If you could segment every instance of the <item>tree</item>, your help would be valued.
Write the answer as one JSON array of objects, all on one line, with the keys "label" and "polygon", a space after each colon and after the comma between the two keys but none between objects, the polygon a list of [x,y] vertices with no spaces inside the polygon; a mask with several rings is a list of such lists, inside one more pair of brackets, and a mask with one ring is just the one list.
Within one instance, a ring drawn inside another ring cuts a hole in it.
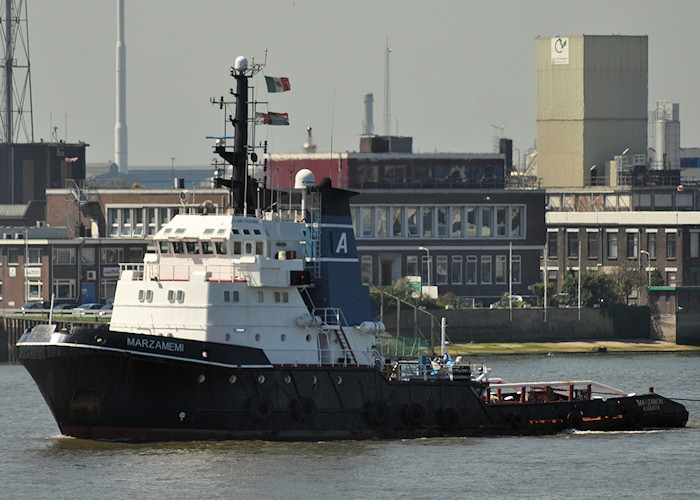
[{"label": "tree", "polygon": [[[596,304],[612,304],[620,301],[620,296],[616,290],[616,285],[615,281],[611,275],[602,271],[596,271],[585,269],[581,274],[581,306],[592,306]],[[578,273],[571,268],[567,271],[561,292],[566,294],[568,298],[567,303],[575,306],[578,302]]]},{"label": "tree", "polygon": [[654,268],[650,273],[650,281],[649,286],[663,286],[664,284],[664,279],[662,274],[658,268]]},{"label": "tree", "polygon": [[[544,290],[545,290],[543,282],[538,282],[532,284],[532,289],[534,293],[537,297],[537,305],[541,307],[544,303]],[[553,283],[547,283],[547,297],[548,307],[555,307],[557,304],[554,287]]]},{"label": "tree", "polygon": [[625,299],[625,303],[628,304],[629,296],[634,289],[642,286],[646,281],[638,262],[628,260],[616,267],[612,273],[614,278],[619,295]]}]

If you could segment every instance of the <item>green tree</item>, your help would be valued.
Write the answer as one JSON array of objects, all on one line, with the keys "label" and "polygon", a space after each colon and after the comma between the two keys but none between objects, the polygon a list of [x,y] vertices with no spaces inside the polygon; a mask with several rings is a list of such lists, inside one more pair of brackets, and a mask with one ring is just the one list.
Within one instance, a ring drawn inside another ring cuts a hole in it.
[{"label": "green tree", "polygon": [[[601,271],[596,271],[585,269],[581,274],[581,306],[592,306],[596,304],[613,304],[619,302],[621,297],[616,289],[616,282],[611,274]],[[578,302],[578,273],[571,268],[567,271],[561,291],[567,295],[569,305],[576,305]]]},{"label": "green tree", "polygon": [[612,273],[618,293],[624,299],[626,304],[628,304],[629,296],[633,290],[640,287],[646,282],[646,278],[640,267],[638,262],[628,260],[616,267]]},{"label": "green tree", "polygon": [[664,279],[662,274],[658,268],[654,268],[650,273],[650,281],[649,286],[663,286],[664,284]]},{"label": "green tree", "polygon": [[[541,307],[544,303],[544,292],[545,288],[543,282],[536,282],[538,283],[533,283],[532,288],[533,292],[537,297],[537,305]],[[547,283],[547,301],[549,307],[553,307],[557,305],[555,294],[554,285],[551,283]]]}]

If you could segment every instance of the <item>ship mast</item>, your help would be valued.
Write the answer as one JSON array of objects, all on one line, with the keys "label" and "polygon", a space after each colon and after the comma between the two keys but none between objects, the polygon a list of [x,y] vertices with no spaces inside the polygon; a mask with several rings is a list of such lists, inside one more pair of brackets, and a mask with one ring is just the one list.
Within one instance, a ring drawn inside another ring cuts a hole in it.
[{"label": "ship mast", "polygon": [[[231,207],[236,214],[246,215],[257,206],[255,198],[256,182],[248,173],[248,128],[249,124],[248,113],[249,102],[248,97],[249,88],[248,80],[264,68],[265,64],[248,63],[247,57],[239,56],[230,70],[232,76],[236,81],[236,89],[230,91],[235,98],[235,115],[227,117],[234,127],[234,144],[233,151],[226,150],[224,141],[217,141],[215,152],[233,167],[230,179],[218,177],[214,179],[215,185],[227,187],[231,194]],[[249,154],[253,163],[257,162],[257,155],[254,151]],[[224,104],[222,99],[219,104]]]}]

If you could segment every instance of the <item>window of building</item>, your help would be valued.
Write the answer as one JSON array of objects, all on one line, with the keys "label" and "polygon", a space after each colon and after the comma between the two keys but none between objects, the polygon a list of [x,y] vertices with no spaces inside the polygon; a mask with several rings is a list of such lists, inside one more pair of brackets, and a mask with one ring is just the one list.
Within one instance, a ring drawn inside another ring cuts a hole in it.
[{"label": "window of building", "polygon": [[452,284],[462,284],[462,273],[463,261],[462,256],[452,256],[451,263],[451,273],[450,280]]},{"label": "window of building", "polygon": [[495,263],[495,284],[502,284],[506,283],[507,271],[507,261],[505,255],[497,255]]},{"label": "window of building", "polygon": [[389,217],[389,207],[376,207],[377,217],[377,237],[387,237],[389,233],[388,225]]},{"label": "window of building", "polygon": [[157,229],[156,208],[147,208],[147,235],[152,236],[157,233]]},{"label": "window of building", "polygon": [[437,237],[448,237],[448,230],[447,232],[448,225],[448,208],[444,207],[436,208],[437,216]]},{"label": "window of building", "polygon": [[28,247],[28,265],[42,265],[42,249],[38,248]]},{"label": "window of building", "polygon": [[587,232],[587,251],[588,259],[594,260],[598,258],[599,247],[598,238],[598,232],[596,231],[594,232]]},{"label": "window of building", "polygon": [[689,232],[690,244],[690,258],[696,258],[700,257],[700,232]]},{"label": "window of building", "polygon": [[135,237],[139,237],[143,236],[144,228],[143,214],[143,210],[137,208],[134,212],[134,225],[133,234]]},{"label": "window of building", "polygon": [[419,234],[418,219],[418,208],[412,207],[406,208],[407,216],[407,229],[409,237],[418,237],[420,233]]},{"label": "window of building", "polygon": [[131,236],[132,232],[132,209],[124,209],[120,212],[122,212],[122,219],[123,221],[121,229],[121,236]]},{"label": "window of building", "polygon": [[578,258],[579,254],[579,236],[578,232],[567,232],[567,254],[568,258]]},{"label": "window of building", "polygon": [[452,237],[461,238],[463,235],[463,209],[460,207],[453,207],[451,210],[451,225],[452,223],[451,235]]},{"label": "window of building", "polygon": [[[351,211],[351,218],[353,227],[353,231],[356,238],[361,234],[359,231],[359,224],[361,223],[360,216],[360,207],[353,207],[349,210]],[[234,234],[238,234],[238,230],[234,229]]]},{"label": "window of building", "polygon": [[43,282],[39,281],[29,281],[27,285],[28,295],[28,300],[39,300],[43,298]]},{"label": "window of building", "polygon": [[75,280],[55,279],[53,285],[53,293],[56,299],[61,300],[72,300],[76,298],[75,292],[76,288],[76,284]]},{"label": "window of building", "polygon": [[430,285],[433,278],[431,271],[429,275],[428,269],[432,268],[432,258],[430,258],[426,255],[423,255],[421,261],[421,281]]},{"label": "window of building", "polygon": [[549,259],[558,259],[558,231],[549,231],[547,234],[547,254]]},{"label": "window of building", "polygon": [[116,289],[117,281],[116,279],[103,279],[101,284],[102,298],[103,302],[113,302],[115,294]]},{"label": "window of building", "polygon": [[492,227],[493,223],[492,218],[492,207],[481,207],[481,231],[480,233],[481,237],[492,237]]},{"label": "window of building", "polygon": [[448,260],[447,256],[437,256],[436,261],[436,283],[439,285],[443,285],[448,283]]},{"label": "window of building", "polygon": [[[676,259],[676,236],[675,232],[666,232],[666,247],[667,259]],[[674,280],[675,282],[675,277]]]},{"label": "window of building", "polygon": [[399,237],[403,236],[403,208],[392,208],[392,235],[395,237]]},{"label": "window of building", "polygon": [[17,248],[11,248],[7,250],[8,260],[8,264],[11,265],[18,265],[19,261],[19,252]]},{"label": "window of building", "polygon": [[76,263],[76,254],[75,249],[71,248],[59,247],[54,247],[53,250],[53,264],[58,265],[71,265]]},{"label": "window of building", "polygon": [[82,265],[93,266],[96,264],[96,256],[95,247],[82,247],[80,250],[80,259]]},{"label": "window of building", "polygon": [[117,264],[123,261],[123,252],[124,252],[122,248],[101,248],[101,264]]},{"label": "window of building", "polygon": [[469,254],[466,258],[466,284],[477,284],[477,257]]},{"label": "window of building", "polygon": [[666,274],[666,282],[667,286],[676,286],[676,271],[667,271]]},{"label": "window of building", "polygon": [[362,237],[371,237],[374,235],[373,216],[373,209],[370,207],[361,207]]},{"label": "window of building", "polygon": [[512,274],[512,283],[522,283],[521,268],[521,255],[513,255],[511,264]]},{"label": "window of building", "polygon": [[521,207],[510,207],[511,231],[511,236],[516,237],[523,236],[522,211]]},{"label": "window of building", "polygon": [[418,265],[418,257],[414,255],[410,255],[406,257],[406,276],[419,276]]},{"label": "window of building", "polygon": [[119,211],[115,209],[107,209],[107,215],[108,225],[110,229],[109,232],[109,236],[114,237],[119,236]]},{"label": "window of building", "polygon": [[617,259],[618,255],[618,237],[617,232],[606,232],[607,242],[607,249],[608,259]]},{"label": "window of building", "polygon": [[508,227],[507,224],[507,207],[498,207],[495,209],[496,219],[496,236],[506,236]]},{"label": "window of building", "polygon": [[133,248],[129,248],[129,258],[128,262],[133,263],[138,263],[143,262],[143,250],[142,248],[138,248],[132,247]]},{"label": "window of building", "polygon": [[473,237],[477,236],[477,208],[473,207],[467,207],[467,217],[466,221],[467,225],[467,237]]},{"label": "window of building", "polygon": [[[700,286],[700,270],[693,270],[689,272],[690,286],[696,286],[694,287]],[[1,287],[1,282],[0,285]]]},{"label": "window of building", "polygon": [[373,264],[371,255],[365,255],[361,257],[361,276],[363,285],[368,285],[373,284]]},{"label": "window of building", "polygon": [[492,256],[481,256],[481,284],[489,284],[493,282],[492,275]]},{"label": "window of building", "polygon": [[168,208],[161,208],[159,209],[159,213],[160,225],[161,227],[169,222],[171,218],[170,212]]},{"label": "window of building", "polygon": [[433,237],[433,207],[423,207],[422,209],[423,237]]},{"label": "window of building", "polygon": [[647,235],[647,250],[649,254],[649,259],[656,259],[657,250],[656,252],[657,244],[657,232],[648,232]]},{"label": "window of building", "polygon": [[638,233],[636,232],[633,233],[631,232],[626,233],[627,239],[627,258],[637,258],[638,254]]}]

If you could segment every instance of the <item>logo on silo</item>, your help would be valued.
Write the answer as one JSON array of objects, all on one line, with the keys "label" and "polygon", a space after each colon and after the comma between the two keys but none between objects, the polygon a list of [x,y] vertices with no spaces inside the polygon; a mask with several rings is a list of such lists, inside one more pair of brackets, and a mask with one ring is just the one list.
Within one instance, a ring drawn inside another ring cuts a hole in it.
[{"label": "logo on silo", "polygon": [[551,39],[551,65],[565,65],[569,63],[569,38],[556,37]]}]

